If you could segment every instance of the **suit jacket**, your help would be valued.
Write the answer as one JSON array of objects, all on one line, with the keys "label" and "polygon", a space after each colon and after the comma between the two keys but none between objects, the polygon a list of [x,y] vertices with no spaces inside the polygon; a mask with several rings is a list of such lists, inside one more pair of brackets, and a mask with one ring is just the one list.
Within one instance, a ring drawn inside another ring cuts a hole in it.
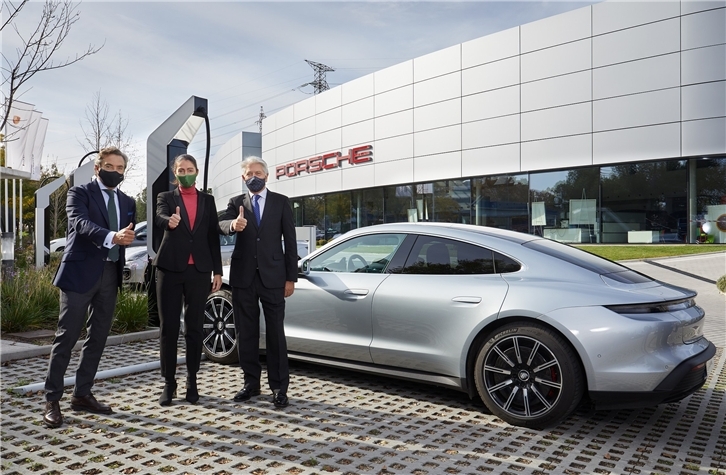
[{"label": "suit jacket", "polygon": [[[68,191],[66,208],[68,219],[68,227],[67,240],[60,264],[53,281],[54,285],[65,291],[84,293],[90,290],[93,285],[100,280],[109,251],[103,244],[110,230],[108,211],[100,186],[95,179],[89,183],[73,187]],[[136,223],[136,211],[135,201],[116,188],[119,205],[118,213],[121,230],[131,223]],[[118,284],[120,288],[123,281],[122,274],[125,258],[125,246],[119,246],[119,258],[117,262]]]},{"label": "suit jacket", "polygon": [[[193,229],[191,228],[188,214],[180,192],[177,188],[171,191],[160,193],[157,198],[155,223],[160,229],[164,229],[164,234],[156,255],[153,260],[154,265],[162,269],[175,272],[180,272],[187,268],[190,253],[193,257],[195,267],[201,272],[211,272],[222,275],[222,267],[219,224],[214,198],[210,195],[197,190],[197,210]],[[168,229],[168,224],[170,217],[175,212],[177,205],[180,209],[181,221],[175,229]]]},{"label": "suit jacket", "polygon": [[[247,225],[243,231],[238,232],[231,260],[229,279],[230,285],[234,287],[248,287],[252,282],[257,268],[263,285],[268,288],[283,288],[286,281],[297,282],[298,264],[295,227],[291,207],[286,196],[268,190],[260,227],[257,226],[249,194],[245,193],[230,199],[227,209],[220,217],[220,229],[225,234],[231,234],[230,227],[231,223],[239,214],[240,205],[243,207]],[[283,251],[282,238],[286,243]]]}]

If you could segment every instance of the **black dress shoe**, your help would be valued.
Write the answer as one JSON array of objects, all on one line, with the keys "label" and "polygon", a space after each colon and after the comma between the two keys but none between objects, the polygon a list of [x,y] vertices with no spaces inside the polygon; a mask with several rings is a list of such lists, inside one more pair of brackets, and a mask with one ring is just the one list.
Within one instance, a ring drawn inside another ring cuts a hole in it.
[{"label": "black dress shoe", "polygon": [[260,387],[258,386],[249,386],[245,385],[240,391],[236,393],[233,399],[236,402],[248,401],[251,397],[256,396],[261,394]]},{"label": "black dress shoe", "polygon": [[59,404],[59,401],[47,401],[45,405],[45,410],[44,414],[43,421],[46,427],[51,428],[56,428],[62,426],[63,419]]},{"label": "black dress shoe", "polygon": [[273,392],[273,397],[272,401],[275,407],[281,408],[282,407],[286,407],[290,404],[286,393],[278,390]]},{"label": "black dress shoe", "polygon": [[199,399],[198,389],[197,388],[196,377],[189,376],[187,380],[186,387],[186,395],[185,399],[190,403],[195,404]]},{"label": "black dress shoe", "polygon": [[85,396],[73,396],[71,399],[71,408],[75,411],[82,411],[100,414],[112,414],[114,410],[109,406],[98,402],[92,394],[89,394]]},{"label": "black dress shoe", "polygon": [[177,383],[174,381],[170,382],[166,382],[162,392],[159,399],[159,404],[162,406],[171,406],[172,400],[176,395]]}]

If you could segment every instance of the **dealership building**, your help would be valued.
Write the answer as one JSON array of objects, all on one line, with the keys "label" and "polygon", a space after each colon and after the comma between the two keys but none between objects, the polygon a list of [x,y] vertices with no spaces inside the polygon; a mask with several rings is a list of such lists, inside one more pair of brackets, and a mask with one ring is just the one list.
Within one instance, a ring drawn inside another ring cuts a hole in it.
[{"label": "dealership building", "polygon": [[455,222],[506,228],[570,243],[726,242],[726,1],[670,1],[662,2],[603,2],[485,36],[404,62],[322,92],[266,118],[263,134],[241,133],[218,150],[209,173],[219,209],[241,189],[239,163],[247,155],[261,155],[270,167],[269,188],[290,196],[297,226],[314,225],[327,237],[358,227],[401,221]]}]

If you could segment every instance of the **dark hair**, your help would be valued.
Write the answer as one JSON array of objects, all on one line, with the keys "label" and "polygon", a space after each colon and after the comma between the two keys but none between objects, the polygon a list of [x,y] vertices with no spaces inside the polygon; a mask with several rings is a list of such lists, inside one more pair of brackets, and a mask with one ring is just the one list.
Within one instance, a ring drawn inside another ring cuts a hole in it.
[{"label": "dark hair", "polygon": [[[197,171],[199,170],[196,159],[192,155],[188,154],[180,154],[174,158],[172,165],[172,173],[182,161],[190,161],[194,166]],[[178,180],[175,178],[171,183],[174,185],[179,185]]]},{"label": "dark hair", "polygon": [[124,161],[124,168],[126,168],[128,164],[128,157],[116,147],[112,146],[110,147],[103,148],[99,151],[94,163],[96,166],[100,167],[102,163],[104,158],[105,158],[109,155],[117,155],[122,157]]}]

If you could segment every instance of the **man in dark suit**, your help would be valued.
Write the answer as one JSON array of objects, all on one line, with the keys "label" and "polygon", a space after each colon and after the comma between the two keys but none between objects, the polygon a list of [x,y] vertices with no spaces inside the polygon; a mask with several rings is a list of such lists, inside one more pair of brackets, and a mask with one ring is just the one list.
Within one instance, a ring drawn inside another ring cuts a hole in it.
[{"label": "man in dark suit", "polygon": [[118,290],[121,285],[126,246],[134,240],[135,201],[116,188],[123,179],[128,160],[125,154],[115,147],[101,149],[95,161],[95,174],[97,178],[89,183],[73,187],[68,191],[67,204],[68,227],[67,242],[53,284],[60,288],[60,311],[57,331],[53,342],[45,385],[46,404],[43,421],[47,427],[57,428],[64,422],[59,404],[64,388],[64,376],[70,360],[72,350],[84,327],[87,327],[87,338],[81,352],[71,404],[73,410],[104,414],[113,413],[111,407],[96,400],[91,391],[98,366],[112,323]]},{"label": "man in dark suit", "polygon": [[289,378],[287,350],[284,328],[285,299],[294,293],[294,284],[297,280],[297,254],[295,229],[292,211],[287,197],[265,189],[269,173],[266,163],[258,157],[248,157],[242,164],[243,176],[249,192],[232,198],[226,210],[220,217],[220,226],[224,234],[238,233],[231,260],[229,282],[232,287],[233,308],[240,365],[244,373],[244,387],[233,397],[236,402],[248,400],[252,397],[260,394],[261,365],[259,359],[259,335],[260,303],[263,308],[266,326],[266,353],[268,384],[273,393],[273,404],[277,407],[286,407],[289,403],[287,393]]}]

